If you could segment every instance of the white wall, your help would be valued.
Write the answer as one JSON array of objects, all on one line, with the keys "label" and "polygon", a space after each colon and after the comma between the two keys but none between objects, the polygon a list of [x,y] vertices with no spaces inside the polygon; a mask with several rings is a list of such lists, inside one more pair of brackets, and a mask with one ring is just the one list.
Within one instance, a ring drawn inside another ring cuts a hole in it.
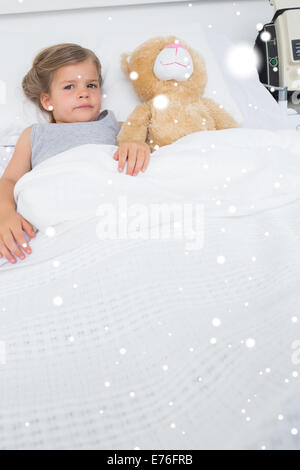
[{"label": "white wall", "polygon": [[[223,0],[205,0],[164,3],[147,4],[137,0],[130,0],[139,3],[137,5],[119,6],[113,6],[113,1],[108,2],[111,6],[66,10],[62,8],[70,8],[71,3],[76,9],[83,4],[90,7],[94,4],[106,4],[107,0],[24,0],[22,4],[15,0],[0,0],[0,13],[8,12],[12,9],[25,11],[39,8],[62,9],[58,11],[8,14],[0,14],[0,35],[1,45],[5,44],[5,32],[24,31],[24,34],[31,33],[36,34],[36,39],[40,44],[40,48],[58,42],[76,42],[78,36],[82,37],[83,32],[89,39],[100,27],[102,32],[114,28],[118,31],[118,24],[128,23],[128,27],[134,28],[134,22],[155,21],[157,16],[165,15],[173,17],[198,19],[205,28],[212,24],[213,30],[226,34],[234,40],[247,40],[253,42],[256,36],[256,23],[267,23],[273,16],[273,9],[270,5],[268,0],[241,0],[236,2]],[[131,3],[126,0],[114,0],[115,3]],[[83,25],[81,29],[77,26],[81,21]],[[113,17],[109,22],[108,17]],[[157,2],[159,0],[148,0]],[[240,11],[240,15],[235,14]],[[192,7],[187,6],[191,3]]]},{"label": "white wall", "polygon": [[[49,1],[43,0],[14,0],[16,1],[8,0],[0,0],[0,14],[47,11],[75,9],[81,8],[102,7],[107,6],[136,5],[150,3],[148,4],[158,3],[178,2],[183,0],[148,0],[144,1],[140,0],[53,0]],[[195,0],[199,2],[203,0]]]}]

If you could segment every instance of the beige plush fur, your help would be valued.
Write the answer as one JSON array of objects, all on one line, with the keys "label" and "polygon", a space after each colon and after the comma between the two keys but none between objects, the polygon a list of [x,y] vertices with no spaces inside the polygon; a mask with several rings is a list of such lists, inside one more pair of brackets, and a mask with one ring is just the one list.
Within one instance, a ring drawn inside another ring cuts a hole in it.
[{"label": "beige plush fur", "polygon": [[[207,74],[204,61],[200,55],[182,40],[179,41],[188,51],[192,57],[194,70],[191,76],[185,81],[177,81],[177,86],[173,86],[176,80],[160,80],[153,72],[153,67],[157,56],[167,45],[175,42],[176,36],[153,38],[143,43],[131,54],[123,53],[121,63],[122,70],[128,77],[133,71],[138,73],[138,78],[131,81],[135,91],[144,103],[138,105],[123,124],[117,138],[117,144],[130,141],[148,142],[152,152],[157,148],[171,143],[188,134],[204,130],[217,130],[241,127],[222,107],[211,99],[202,97],[207,83]],[[152,102],[157,95],[166,95],[169,101],[168,106],[163,109],[157,109]]]}]

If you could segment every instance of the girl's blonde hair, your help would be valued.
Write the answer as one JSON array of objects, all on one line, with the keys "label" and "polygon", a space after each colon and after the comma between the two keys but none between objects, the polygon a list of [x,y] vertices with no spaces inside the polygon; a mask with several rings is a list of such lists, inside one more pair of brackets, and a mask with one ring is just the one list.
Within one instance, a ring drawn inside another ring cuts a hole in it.
[{"label": "girl's blonde hair", "polygon": [[[46,93],[50,94],[50,90],[55,71],[57,71],[60,67],[74,64],[82,62],[86,60],[90,60],[95,64],[98,74],[99,84],[100,88],[102,84],[101,68],[101,64],[97,56],[92,50],[85,48],[73,43],[61,43],[41,50],[36,56],[33,61],[32,67],[22,80],[22,87],[25,94],[29,99],[39,107],[41,111],[45,111],[40,101],[40,97],[42,93]],[[49,122],[54,123],[56,122],[53,115],[53,112],[47,111],[49,114]]]}]

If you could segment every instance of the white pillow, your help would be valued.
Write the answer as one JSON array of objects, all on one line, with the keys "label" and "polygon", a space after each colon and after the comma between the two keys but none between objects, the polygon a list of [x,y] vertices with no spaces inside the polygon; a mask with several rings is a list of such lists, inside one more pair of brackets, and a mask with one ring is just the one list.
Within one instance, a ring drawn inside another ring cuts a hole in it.
[{"label": "white pillow", "polygon": [[[18,137],[26,127],[35,122],[48,122],[47,117],[47,112],[43,113],[32,103],[25,97],[21,83],[24,76],[31,67],[34,56],[43,46],[38,48],[36,38],[25,31],[12,32],[1,29],[1,37],[6,39],[8,47],[1,47],[1,63],[5,65],[0,70],[0,80],[3,82],[0,100],[0,145],[6,145],[15,144]],[[20,52],[20,44],[24,44],[24,50],[29,51],[25,54]],[[18,60],[11,60],[16,55]],[[19,52],[15,51],[17,46]]]},{"label": "white pillow", "polygon": [[229,89],[223,77],[223,73],[219,66],[205,34],[201,29],[200,23],[190,23],[170,26],[171,21],[167,25],[156,22],[156,24],[135,26],[133,31],[126,31],[126,24],[124,31],[120,31],[105,35],[94,48],[103,66],[102,107],[112,109],[119,121],[125,121],[133,110],[141,101],[134,91],[129,78],[125,76],[121,70],[121,53],[126,52],[131,53],[139,45],[152,37],[174,35],[183,40],[194,49],[198,51],[205,61],[207,70],[208,78],[204,96],[214,99],[217,103],[222,104],[227,111],[241,124],[243,121],[243,116]]}]

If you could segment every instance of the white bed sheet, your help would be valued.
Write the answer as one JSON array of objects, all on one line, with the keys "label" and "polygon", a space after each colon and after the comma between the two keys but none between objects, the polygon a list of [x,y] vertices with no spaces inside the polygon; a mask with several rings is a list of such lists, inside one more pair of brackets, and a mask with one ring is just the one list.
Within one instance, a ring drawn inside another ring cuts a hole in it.
[{"label": "white bed sheet", "polygon": [[[0,449],[261,449],[300,449],[299,435],[293,435],[291,430],[300,428],[299,395],[299,365],[293,356],[295,342],[300,336],[298,317],[300,305],[299,283],[300,279],[300,187],[300,142],[296,131],[269,131],[249,129],[193,133],[154,153],[147,172],[136,177],[118,174],[113,156],[116,146],[86,145],[64,152],[41,164],[16,183],[15,192],[21,214],[31,218],[39,231],[31,244],[34,253],[14,266],[5,262],[0,268],[0,340],[5,347],[5,362],[0,363]],[[96,231],[100,219],[93,211],[102,199],[116,202],[120,196],[127,196],[129,202],[141,202],[148,206],[152,201],[205,203],[204,245],[201,250],[186,249],[186,240],[100,240]],[[44,233],[47,224],[53,224],[57,231],[53,238]],[[215,318],[222,320],[219,327],[212,326]]]}]

